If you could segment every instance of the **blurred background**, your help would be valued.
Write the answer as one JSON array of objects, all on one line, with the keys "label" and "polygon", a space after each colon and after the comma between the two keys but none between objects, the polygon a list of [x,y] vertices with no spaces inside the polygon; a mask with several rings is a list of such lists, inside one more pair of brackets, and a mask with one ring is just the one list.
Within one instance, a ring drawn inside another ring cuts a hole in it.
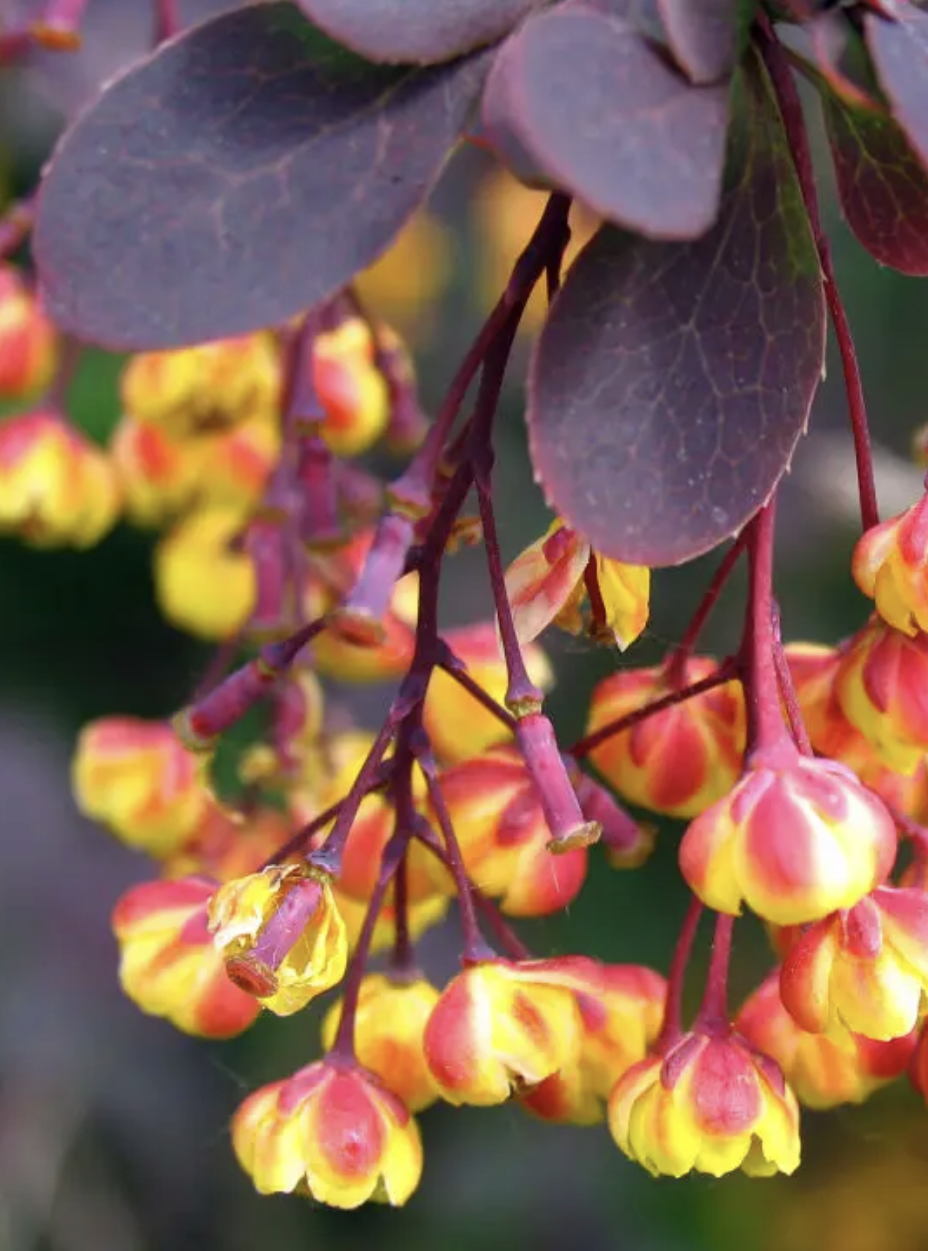
[{"label": "blurred background", "polygon": [[[286,1251],[402,1245],[409,1251],[513,1248],[651,1251],[920,1251],[928,1246],[928,1111],[904,1085],[882,1091],[864,1107],[804,1118],[805,1161],[795,1179],[655,1181],[618,1154],[606,1131],[546,1127],[511,1109],[478,1112],[437,1109],[425,1114],[426,1171],[407,1209],[333,1213],[296,1198],[259,1199],[233,1160],[227,1130],[229,1115],[248,1089],[294,1070],[317,1054],[318,1013],[262,1021],[242,1039],[221,1046],[185,1039],[163,1021],[144,1018],[119,992],[109,911],[123,888],[150,875],[149,864],[79,818],[69,795],[69,760],[77,730],[89,718],[115,712],[162,717],[184,702],[205,667],[207,652],[161,622],[151,590],[151,538],[122,526],[89,555],[31,552],[7,540],[0,551],[0,1251]],[[473,148],[459,153],[428,208],[361,285],[368,302],[408,337],[419,365],[424,398],[433,409],[455,362],[506,281],[511,263],[531,231],[540,204]],[[784,492],[777,576],[786,636],[831,641],[855,629],[867,612],[847,573],[857,524],[855,487],[839,366],[831,353],[829,373]],[[817,120],[812,114],[827,218],[868,391],[884,513],[900,510],[916,497],[922,475],[906,460],[911,431],[927,419],[928,286],[879,270],[839,221]],[[64,120],[119,66],[144,52],[151,28],[147,0],[90,0],[84,50],[75,56],[45,57],[0,83],[0,178],[6,198],[28,192]],[[565,916],[523,926],[527,941],[542,954],[580,950],[612,960],[652,962],[665,970],[686,900],[674,863],[678,829],[666,828],[653,861],[633,875],[615,873],[598,857],[580,900]],[[500,516],[507,560],[543,530],[548,519],[527,463],[521,413],[523,364],[543,308],[534,305],[512,371],[500,441],[499,497],[518,502]],[[631,663],[652,663],[678,638],[714,563],[712,559],[656,576],[652,624]],[[589,690],[616,662],[613,655],[552,639],[559,681],[549,703],[566,742],[582,732]],[[118,360],[88,351],[69,395],[73,415],[90,434],[104,441],[118,416]],[[456,559],[446,605],[449,620],[476,619],[490,606],[480,559],[468,552]],[[773,962],[762,935],[747,919],[738,930],[735,989],[745,992]],[[738,639],[741,586],[735,581],[711,624],[706,643],[722,652]],[[425,959],[448,971],[455,935],[430,937]],[[214,0],[181,4],[187,22],[224,6]],[[374,711],[376,694],[354,704],[361,717]]]}]

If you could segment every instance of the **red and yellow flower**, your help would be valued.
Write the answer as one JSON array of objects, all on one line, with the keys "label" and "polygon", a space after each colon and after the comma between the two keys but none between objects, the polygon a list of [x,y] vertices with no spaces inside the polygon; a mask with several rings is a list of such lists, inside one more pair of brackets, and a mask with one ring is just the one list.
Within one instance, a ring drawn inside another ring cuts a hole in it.
[{"label": "red and yellow flower", "polygon": [[875,601],[877,612],[887,624],[910,636],[928,629],[928,495],[924,495],[921,500],[901,514],[870,529],[858,540],[852,562],[852,573],[857,584],[863,593]]},{"label": "red and yellow flower", "polygon": [[[494,745],[511,739],[511,735],[501,720],[484,708],[448,674],[439,668],[432,672],[424,708],[425,727],[437,757],[445,763],[454,764],[479,754]],[[464,663],[468,676],[500,705],[505,697],[508,677],[495,626],[491,621],[444,631],[443,638],[458,659]],[[550,690],[554,681],[553,671],[542,649],[534,642],[523,646],[522,653],[530,680],[543,692]]]},{"label": "red and yellow flower", "polygon": [[774,1061],[753,1049],[744,1039],[733,1033],[719,1037],[694,1032],[683,1037],[665,1056],[650,1057],[629,1069],[615,1086],[609,1101],[609,1124],[614,1139],[622,1151],[653,1174],[679,1177],[695,1170],[718,1177],[740,1168],[753,1177],[795,1172],[800,1160],[798,1103]]},{"label": "red and yellow flower", "polygon": [[317,335],[312,346],[311,366],[314,389],[324,414],[319,433],[324,442],[336,455],[348,457],[362,454],[377,442],[386,429],[390,410],[390,397],[387,383],[377,365],[377,345],[367,321],[353,315],[332,330]]},{"label": "red and yellow flower", "polygon": [[503,910],[512,915],[544,915],[566,906],[578,895],[587,874],[588,854],[586,847],[577,847],[553,857],[548,848],[551,836],[538,792],[516,746],[497,746],[442,772],[441,788],[469,876],[480,889],[492,897],[500,899]]},{"label": "red and yellow flower", "polygon": [[665,979],[646,967],[634,965],[610,965],[578,955],[536,961],[534,976],[548,984],[566,987],[572,992],[580,1015],[581,1029],[580,1047],[576,1061],[529,1090],[521,1098],[522,1105],[543,1119],[588,1124],[603,1120],[605,1102],[618,1079],[634,1064],[642,1060],[657,1037],[663,1018],[666,989]]},{"label": "red and yellow flower", "polygon": [[3,264],[0,268],[0,402],[23,402],[40,393],[51,381],[58,359],[58,342],[55,327],[42,308],[41,303],[27,286],[21,273],[11,265]]},{"label": "red and yellow flower", "polygon": [[418,1185],[422,1169],[422,1147],[417,1124],[401,1100],[382,1085],[375,1076],[359,1068],[321,1061],[307,1066],[289,1078],[264,1087],[251,1094],[238,1109],[232,1121],[232,1142],[238,1160],[260,1193],[302,1193],[331,1206],[352,1210],[371,1200],[398,1206],[405,1203]]},{"label": "red and yellow flower", "polygon": [[802,1104],[813,1109],[826,1109],[846,1103],[861,1103],[875,1090],[905,1073],[915,1046],[916,1032],[885,1042],[876,1041],[848,1032],[838,1021],[825,1033],[811,1033],[802,1029],[784,1005],[781,997],[779,972],[775,970],[747,1000],[737,1017],[736,1028],[751,1044],[776,1060]]},{"label": "red and yellow flower", "polygon": [[824,1032],[837,1020],[850,1031],[881,1042],[911,1034],[922,1014],[925,993],[928,988],[928,893],[912,888],[879,888],[853,907],[816,922],[801,934],[787,953],[781,970],[780,991],[784,1005],[804,1031]]},{"label": "red and yellow flower", "polygon": [[104,453],[54,410],[37,410],[7,418],[0,423],[0,533],[11,534],[36,547],[68,546],[85,549],[99,542],[115,523],[122,501],[113,468]]},{"label": "red and yellow flower", "polygon": [[124,411],[136,419],[158,426],[177,437],[226,428],[256,416],[271,419],[276,414],[281,398],[282,362],[273,334],[262,331],[251,335],[227,339],[176,350],[138,353],[127,363],[121,379],[121,395]]},{"label": "red and yellow flower", "polygon": [[791,755],[781,764],[750,767],[731,792],[690,823],[679,849],[680,866],[687,883],[705,904],[721,913],[738,914],[744,903],[762,918],[781,926],[818,920],[839,909],[851,908],[885,879],[895,860],[897,841],[895,823],[879,799],[861,785],[849,770],[833,761]]},{"label": "red and yellow flower", "polygon": [[[594,551],[588,541],[557,518],[545,534],[521,553],[506,571],[505,580],[517,634],[521,643],[530,642],[552,623],[574,635],[585,631],[598,641],[609,641],[623,651],[641,635],[649,618],[650,570],[645,566],[630,565],[604,557]],[[585,615],[583,608],[586,599],[590,604]]]},{"label": "red and yellow flower", "polygon": [[844,651],[835,681],[836,697],[847,719],[869,741],[884,764],[903,774],[911,775],[924,759],[928,748],[928,635],[919,631],[913,637],[887,624],[879,617],[874,617],[854,637]]},{"label": "red and yellow flower", "polygon": [[[361,985],[354,1026],[354,1047],[359,1062],[394,1092],[412,1112],[418,1112],[429,1106],[440,1096],[426,1063],[423,1039],[429,1017],[439,998],[439,992],[432,984],[420,977],[405,981],[374,973],[366,977]],[[329,1050],[334,1043],[343,1008],[339,1001],[326,1015],[321,1033],[323,1049]]]},{"label": "red and yellow flower", "polygon": [[507,1101],[513,1093],[522,1093],[577,1061],[582,1035],[582,1023],[574,995],[567,987],[537,981],[532,962],[513,963],[497,960],[468,967],[448,984],[433,1010],[425,1030],[424,1045],[427,1065],[443,1099],[454,1104],[493,1105]]},{"label": "red and yellow flower", "polygon": [[[590,759],[609,784],[627,800],[656,812],[678,817],[694,817],[730,791],[741,773],[745,743],[745,716],[741,685],[733,680],[707,692],[671,706],[606,739],[590,753]],[[672,693],[675,688],[665,665],[655,668],[622,670],[601,681],[594,689],[586,731],[589,736],[618,719]],[[680,687],[707,678],[718,668],[715,661],[707,657],[690,658],[679,678]]]},{"label": "red and yellow flower", "polygon": [[277,1015],[288,1016],[305,1007],[312,999],[336,985],[344,975],[348,954],[346,925],[339,913],[328,877],[304,864],[273,866],[220,886],[209,904],[209,926],[230,979]]},{"label": "red and yellow flower", "polygon": [[205,761],[185,751],[169,723],[114,716],[90,722],[80,733],[72,766],[72,785],[78,807],[87,816],[107,826],[125,842],[160,858],[177,852],[204,817],[211,803],[204,777]]},{"label": "red and yellow flower", "polygon": [[217,884],[201,876],[142,883],[126,892],[114,908],[112,924],[120,949],[119,977],[124,991],[143,1012],[165,1018],[185,1033],[212,1038],[228,1038],[240,1033],[253,1023],[261,1009],[257,1001],[227,978],[224,961],[216,951],[207,924],[207,906]]}]

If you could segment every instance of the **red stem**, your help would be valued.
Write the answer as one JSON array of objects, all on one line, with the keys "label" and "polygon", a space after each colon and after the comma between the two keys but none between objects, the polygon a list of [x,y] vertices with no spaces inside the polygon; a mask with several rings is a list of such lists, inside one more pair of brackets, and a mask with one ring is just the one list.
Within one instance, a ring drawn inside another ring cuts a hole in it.
[{"label": "red stem", "polygon": [[[495,954],[482,937],[477,919],[473,892],[438,775],[437,766],[429,748],[417,747],[417,757],[426,780],[429,801],[443,838],[447,857],[447,865],[454,880],[458,898],[464,942],[462,957],[465,964],[471,964],[494,958]],[[428,826],[422,818],[423,836]]]},{"label": "red stem", "polygon": [[827,304],[838,344],[848,401],[848,407],[855,452],[862,526],[865,531],[878,524],[879,516],[870,433],[863,387],[853,336],[837,283],[828,239],[822,227],[811,151],[800,99],[788,60],[767,18],[762,15],[759,22],[759,45],[778,103],[820,262]]},{"label": "red stem", "polygon": [[728,984],[732,939],[735,917],[719,913],[716,920],[709,968],[703,1001],[694,1026],[697,1031],[709,1033],[729,1029],[728,1005]]},{"label": "red stem", "polygon": [[[518,960],[532,959],[532,954],[503,916],[497,904],[482,891],[468,878],[469,890],[475,904],[494,933],[511,958]],[[449,855],[430,829],[423,828],[416,834],[419,840],[450,872],[451,864]]]},{"label": "red stem", "polygon": [[729,681],[735,676],[737,669],[734,660],[728,659],[720,664],[716,671],[704,678],[669,693],[613,720],[581,739],[569,749],[569,754],[578,759],[585,757],[610,738],[671,707],[708,692]]},{"label": "red stem", "polygon": [[398,817],[395,832],[384,850],[377,881],[370,898],[361,931],[345,977],[340,1019],[335,1039],[329,1055],[334,1063],[351,1064],[355,1059],[354,1035],[359,997],[377,921],[382,909],[387,890],[404,856],[412,831],[403,826]]},{"label": "red stem", "polygon": [[416,970],[416,962],[409,927],[408,870],[408,847],[397,868],[394,878],[394,890],[393,901],[395,920],[395,934],[390,963],[391,974],[396,974],[403,978],[410,978]]},{"label": "red stem", "polygon": [[774,605],[774,658],[780,695],[786,709],[787,717],[793,738],[798,748],[804,755],[811,756],[815,754],[805,726],[790,668],[783,645],[780,629],[779,609]]},{"label": "red stem", "polygon": [[153,0],[155,25],[154,42],[155,46],[179,33],[181,29],[181,23],[177,0]]},{"label": "red stem", "polygon": [[741,658],[748,719],[748,756],[778,757],[786,747],[791,755],[795,751],[782,713],[775,660],[774,608],[772,595],[775,524],[775,501],[771,500],[749,524],[750,590]]},{"label": "red stem", "polygon": [[747,532],[745,528],[739,535],[727,552],[717,569],[679,643],[667,663],[666,674],[668,683],[673,687],[683,686],[687,667],[697,645],[701,634],[716,605],[722,591],[747,545]]},{"label": "red stem", "polygon": [[343,799],[333,828],[322,847],[311,853],[308,858],[311,863],[331,874],[336,880],[340,873],[344,849],[363,799],[374,786],[379,776],[384,755],[396,732],[397,722],[392,716],[388,716],[380,730],[351,787]]},{"label": "red stem", "polygon": [[664,1021],[655,1049],[661,1055],[676,1044],[682,1034],[682,1004],[685,979],[704,905],[694,895],[691,900],[680,931],[671,962],[666,991]]}]

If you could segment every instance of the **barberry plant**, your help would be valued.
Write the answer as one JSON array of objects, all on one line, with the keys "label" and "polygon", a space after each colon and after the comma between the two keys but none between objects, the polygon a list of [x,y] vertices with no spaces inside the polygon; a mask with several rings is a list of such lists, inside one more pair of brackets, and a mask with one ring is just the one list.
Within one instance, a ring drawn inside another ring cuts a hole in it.
[{"label": "barberry plant", "polygon": [[[160,609],[171,623],[218,646],[214,663],[187,707],[153,723],[118,713],[86,726],[77,745],[72,781],[80,809],[155,861],[155,875],[120,898],[113,913],[123,987],[141,1009],[210,1039],[240,1034],[264,1011],[287,1016],[338,990],[305,1068],[249,1095],[232,1119],[233,1150],[260,1192],[301,1192],[338,1207],[408,1200],[423,1171],[417,1114],[436,1101],[485,1106],[512,1100],[543,1121],[608,1124],[619,1149],[655,1174],[793,1173],[800,1161],[799,1110],[856,1102],[908,1069],[925,1090],[928,923],[928,494],[898,518],[880,522],[861,377],[821,218],[799,79],[822,110],[842,211],[875,260],[912,276],[928,276],[928,15],[908,0],[265,0],[180,31],[171,0],[156,0],[154,50],[105,89],[66,131],[32,199],[6,212],[0,242],[8,259],[30,234],[37,279],[9,263],[0,276],[0,393],[23,408],[0,425],[0,525],[30,545],[92,546],[120,517],[158,531],[154,576]],[[429,421],[408,350],[353,285],[426,199],[457,145],[478,144],[548,199],[509,279]],[[837,644],[783,643],[773,581],[777,497],[822,377],[828,319],[841,354],[863,525],[850,568],[874,612],[859,632]],[[511,921],[564,909],[582,889],[597,840],[619,871],[639,869],[655,844],[647,812],[685,821],[678,864],[692,897],[667,977],[641,966],[529,951]],[[524,401],[531,462],[551,512],[549,528],[507,567],[501,554],[493,467],[498,406],[523,313],[541,286],[551,305],[533,344]],[[552,625],[615,652],[615,671],[597,686],[582,740],[560,743],[543,703],[556,674],[536,639]],[[682,640],[655,666],[635,665],[634,645],[648,622],[652,571],[728,546]],[[62,396],[72,356],[84,341],[130,354],[121,378],[122,420],[105,450],[73,428]],[[450,628],[440,613],[440,592],[462,544],[483,548],[496,619]],[[732,932],[745,907],[767,924],[777,967],[739,1009],[728,1000]],[[50,0],[33,20],[0,36],[4,59],[79,44],[84,2]],[[740,646],[722,660],[699,654],[700,635],[725,583],[742,559],[750,569]],[[346,726],[331,715],[329,679],[390,682],[395,693],[379,727]],[[421,973],[415,944],[455,901],[459,915],[461,970],[443,987]],[[683,984],[704,912],[715,925],[702,1007],[684,1019]],[[213,767],[233,728],[260,709],[260,732],[235,754],[238,790],[219,788]],[[406,462],[387,482],[363,455],[382,440]],[[577,256],[567,250],[577,215],[591,236]]]}]

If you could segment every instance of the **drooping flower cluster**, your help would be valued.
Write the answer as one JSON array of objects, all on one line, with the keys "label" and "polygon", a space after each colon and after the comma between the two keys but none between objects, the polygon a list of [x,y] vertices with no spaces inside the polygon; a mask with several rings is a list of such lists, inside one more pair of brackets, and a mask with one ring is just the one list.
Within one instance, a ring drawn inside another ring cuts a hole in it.
[{"label": "drooping flower cluster", "polygon": [[[739,535],[684,640],[659,665],[636,665],[634,651],[593,689],[584,739],[564,752],[543,709],[556,674],[537,638],[552,625],[616,655],[631,650],[649,622],[651,570],[604,556],[563,516],[504,568],[492,492],[492,428],[502,372],[486,344],[430,426],[420,410],[412,364],[398,336],[365,314],[351,289],[283,328],[129,359],[121,378],[122,418],[105,449],[70,427],[53,384],[57,341],[36,297],[12,271],[0,291],[0,393],[37,408],[0,422],[0,526],[31,544],[91,546],[122,517],[157,533],[153,576],[160,610],[171,624],[221,648],[189,707],[158,721],[105,715],[81,731],[72,770],[80,810],[156,863],[156,874],[118,900],[112,914],[124,991],[143,1011],[202,1038],[231,1038],[266,1012],[288,1017],[332,991],[318,1050],[297,1073],[253,1092],[232,1118],[233,1151],[260,1193],[296,1192],[345,1209],[373,1200],[402,1205],[417,1188],[424,1163],[417,1116],[436,1102],[487,1107],[511,1101],[540,1122],[607,1125],[620,1151],[655,1174],[793,1173],[800,1161],[799,1110],[859,1101],[909,1068],[927,1090],[928,894],[928,502],[864,534],[852,570],[876,614],[839,646],[781,645],[771,597],[772,502]],[[580,895],[601,844],[617,869],[644,865],[658,833],[645,814],[685,820],[678,865],[693,898],[668,974],[573,953],[544,959],[528,950],[511,922],[564,910]],[[531,293],[564,259],[567,206],[555,195],[490,324],[513,336]],[[484,547],[497,618],[446,628],[438,614],[444,563],[464,544]],[[736,655],[720,662],[697,651],[698,635],[723,579],[744,550],[752,567],[744,639]],[[727,1002],[727,971],[735,919],[747,907],[766,924],[779,965],[736,1011]],[[713,952],[702,1005],[687,1029],[680,1011],[689,955],[702,911],[715,912]],[[462,934],[460,969],[440,977],[422,971],[417,941],[455,905]],[[393,697],[380,729],[354,725],[331,682],[393,684]],[[387,484],[363,457],[382,439],[411,458],[400,476]],[[258,707],[260,727],[244,748],[226,736]],[[219,790],[216,753],[227,752],[237,784]],[[476,410],[459,422],[465,394],[482,369]],[[911,864],[896,866],[900,835],[910,842]]]}]

